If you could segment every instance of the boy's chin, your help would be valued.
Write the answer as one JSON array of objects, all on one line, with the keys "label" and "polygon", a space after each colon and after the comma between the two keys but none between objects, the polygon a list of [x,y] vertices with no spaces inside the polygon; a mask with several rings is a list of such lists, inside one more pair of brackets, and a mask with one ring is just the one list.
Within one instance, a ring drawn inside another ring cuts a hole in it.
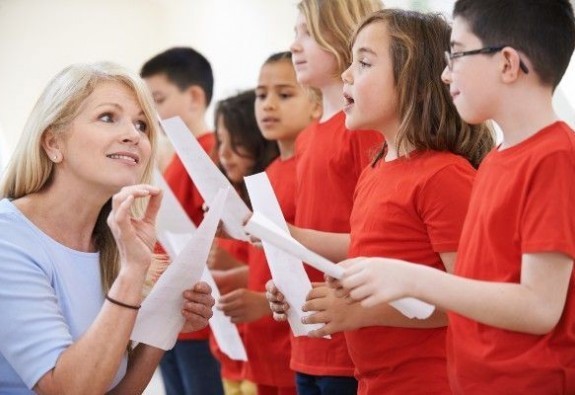
[{"label": "boy's chin", "polygon": [[488,120],[484,117],[480,116],[479,114],[473,113],[460,112],[459,114],[462,120],[466,123],[472,125],[477,125],[487,121]]}]

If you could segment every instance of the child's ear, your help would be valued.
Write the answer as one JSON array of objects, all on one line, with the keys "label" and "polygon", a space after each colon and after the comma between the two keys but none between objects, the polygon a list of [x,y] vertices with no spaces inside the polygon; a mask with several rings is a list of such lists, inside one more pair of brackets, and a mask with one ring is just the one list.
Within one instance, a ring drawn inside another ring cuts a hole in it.
[{"label": "child's ear", "polygon": [[314,101],[312,105],[313,107],[312,106],[311,118],[314,119],[320,119],[322,115],[323,111],[322,104],[320,101]]},{"label": "child's ear", "polygon": [[198,106],[207,107],[206,102],[206,96],[204,91],[200,86],[196,85],[191,85],[193,86],[188,87],[186,91],[186,92],[189,96],[191,102],[194,106]]},{"label": "child's ear", "polygon": [[63,153],[61,149],[60,138],[54,133],[52,129],[48,129],[42,136],[42,147],[48,157],[52,162],[57,163],[61,162],[63,158]]},{"label": "child's ear", "polygon": [[507,47],[502,50],[502,54],[504,59],[502,70],[502,78],[504,83],[512,83],[516,81],[521,71],[520,65],[521,59],[518,52],[514,49],[510,47]]}]

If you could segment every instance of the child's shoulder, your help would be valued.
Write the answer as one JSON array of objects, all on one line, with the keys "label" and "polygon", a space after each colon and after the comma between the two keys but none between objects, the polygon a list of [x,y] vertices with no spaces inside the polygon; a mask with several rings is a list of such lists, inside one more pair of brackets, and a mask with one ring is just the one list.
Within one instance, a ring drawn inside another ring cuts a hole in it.
[{"label": "child's shoulder", "polygon": [[556,155],[562,152],[569,155],[575,154],[575,133],[564,121],[557,121],[545,127],[529,138],[515,146],[500,152],[504,155],[507,150],[511,154],[525,155],[532,158],[537,157],[543,158]]},{"label": "child's shoulder", "polygon": [[503,150],[494,149],[484,160],[480,169],[484,167],[498,171],[503,168],[509,171],[515,171],[525,173],[531,173],[543,168],[549,169],[549,171],[557,171],[561,168],[569,169],[575,167],[575,132],[565,122],[557,121],[545,127],[532,136],[516,145],[510,147]]},{"label": "child's shoulder", "polygon": [[413,159],[415,159],[423,169],[427,169],[427,171],[435,172],[448,167],[454,167],[473,170],[473,167],[468,160],[460,155],[447,151],[441,151],[427,150],[418,152],[413,155]]},{"label": "child's shoulder", "polygon": [[560,146],[564,149],[575,151],[575,132],[569,125],[562,121],[559,121],[546,128],[549,132],[549,139],[554,140],[556,139]]}]

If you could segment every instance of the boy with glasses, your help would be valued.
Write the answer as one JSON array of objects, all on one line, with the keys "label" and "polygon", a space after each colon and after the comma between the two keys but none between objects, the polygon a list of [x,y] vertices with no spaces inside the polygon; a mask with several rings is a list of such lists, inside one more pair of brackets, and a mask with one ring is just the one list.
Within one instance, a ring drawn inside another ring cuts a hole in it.
[{"label": "boy with glasses", "polygon": [[459,113],[466,122],[476,124],[493,118],[503,131],[503,142],[484,159],[477,174],[458,252],[454,276],[428,267],[384,258],[361,258],[344,262],[345,274],[342,282],[332,282],[340,296],[347,296],[368,306],[409,296],[424,300],[450,312],[447,347],[450,385],[455,394],[575,394],[575,280],[573,272],[573,260],[575,256],[575,216],[572,212],[575,201],[575,133],[554,114],[552,96],[570,61],[575,45],[575,25],[572,7],[568,0],[460,0],[455,3],[451,48],[442,78],[450,87],[450,92]]}]

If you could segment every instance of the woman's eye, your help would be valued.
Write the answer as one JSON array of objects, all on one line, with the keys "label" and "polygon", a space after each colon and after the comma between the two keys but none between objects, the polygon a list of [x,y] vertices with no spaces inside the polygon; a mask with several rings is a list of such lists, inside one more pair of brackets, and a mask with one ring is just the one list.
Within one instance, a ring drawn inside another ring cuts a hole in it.
[{"label": "woman's eye", "polygon": [[114,118],[112,114],[110,113],[105,113],[101,115],[100,115],[98,119],[104,122],[109,123],[113,122],[114,120]]},{"label": "woman's eye", "polygon": [[144,121],[136,121],[135,125],[136,129],[140,131],[141,132],[146,133],[148,130],[148,126],[146,122]]}]

